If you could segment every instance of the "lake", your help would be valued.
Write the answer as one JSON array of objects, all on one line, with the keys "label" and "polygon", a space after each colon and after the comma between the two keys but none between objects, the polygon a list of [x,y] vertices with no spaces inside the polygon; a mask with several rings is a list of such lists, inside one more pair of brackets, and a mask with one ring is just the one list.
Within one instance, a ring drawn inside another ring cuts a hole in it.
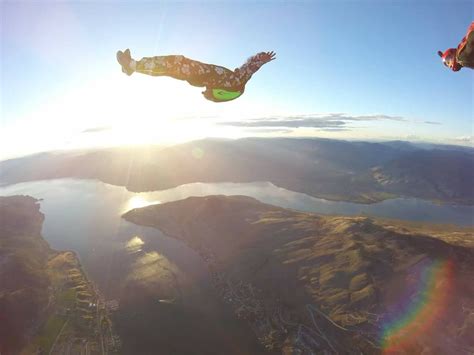
[{"label": "lake", "polygon": [[59,250],[73,250],[77,252],[88,276],[96,283],[106,299],[116,299],[120,301],[120,308],[115,317],[118,331],[123,340],[125,353],[144,353],[160,348],[165,353],[187,353],[194,351],[209,354],[257,353],[261,351],[252,334],[245,324],[235,319],[211,288],[207,267],[195,252],[179,241],[165,236],[159,230],[135,225],[122,219],[120,215],[133,208],[182,199],[190,196],[223,195],[247,195],[266,203],[298,210],[337,215],[367,215],[416,221],[456,224],[466,226],[473,226],[474,208],[469,206],[438,205],[430,202],[411,198],[400,198],[369,205],[344,202],[329,201],[286,190],[267,182],[243,183],[193,183],[166,190],[144,193],[133,193],[122,187],[109,185],[95,180],[58,179],[23,183],[0,187],[0,196],[23,194],[41,199],[41,210],[45,215],[42,234],[52,247]]},{"label": "lake", "polygon": [[220,299],[211,285],[208,269],[198,254],[178,240],[166,237],[159,230],[135,225],[120,218],[127,209],[144,205],[144,199],[122,188],[90,180],[61,179],[17,184],[0,188],[0,196],[23,194],[41,199],[41,211],[45,216],[42,234],[52,247],[59,250],[72,250],[76,251],[87,274],[107,300],[118,299],[121,305],[113,318],[122,341],[124,354],[154,354],[158,348],[165,354],[191,354],[257,354],[262,350],[253,333],[243,321],[235,319],[231,311]]}]

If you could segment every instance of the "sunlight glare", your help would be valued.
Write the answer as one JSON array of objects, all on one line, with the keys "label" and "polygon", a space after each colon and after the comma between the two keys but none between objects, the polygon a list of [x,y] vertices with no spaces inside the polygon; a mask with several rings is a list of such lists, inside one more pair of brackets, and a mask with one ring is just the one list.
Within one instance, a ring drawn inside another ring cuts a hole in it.
[{"label": "sunlight glare", "polygon": [[143,240],[138,236],[134,236],[133,238],[129,240],[126,244],[126,249],[131,253],[135,253],[141,251],[144,244]]},{"label": "sunlight glare", "polygon": [[133,196],[127,201],[125,211],[128,211],[133,209],[140,208],[155,204],[159,204],[162,202],[158,201],[149,201],[145,198],[141,196]]}]

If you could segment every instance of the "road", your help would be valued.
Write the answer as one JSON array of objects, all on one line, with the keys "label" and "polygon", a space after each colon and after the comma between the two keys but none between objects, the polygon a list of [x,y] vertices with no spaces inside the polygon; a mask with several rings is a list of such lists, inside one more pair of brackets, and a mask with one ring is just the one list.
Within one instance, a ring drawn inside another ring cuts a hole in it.
[{"label": "road", "polygon": [[49,354],[50,355],[51,355],[57,342],[63,331],[69,320],[69,318],[68,318],[63,325],[54,342],[50,349]]}]

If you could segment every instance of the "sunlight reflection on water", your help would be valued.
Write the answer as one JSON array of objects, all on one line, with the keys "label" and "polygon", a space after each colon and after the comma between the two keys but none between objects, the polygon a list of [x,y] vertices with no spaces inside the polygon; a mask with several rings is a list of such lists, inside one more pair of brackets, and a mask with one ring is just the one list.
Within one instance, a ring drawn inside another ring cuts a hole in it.
[{"label": "sunlight reflection on water", "polygon": [[61,201],[68,202],[67,209],[60,211],[65,217],[72,208],[79,211],[85,208],[95,208],[94,213],[103,219],[109,217],[115,221],[117,217],[132,209],[183,199],[192,196],[223,195],[244,195],[256,198],[262,202],[282,207],[311,212],[334,215],[365,215],[424,222],[447,223],[469,226],[474,225],[474,206],[444,205],[438,205],[430,201],[413,198],[398,198],[367,205],[342,201],[329,201],[289,190],[276,186],[269,182],[235,183],[195,183],[187,184],[165,190],[139,193],[133,193],[122,187],[109,185],[95,180],[63,179],[51,180],[29,182],[0,187],[0,195],[27,194],[37,198],[46,198],[41,204],[43,210],[50,203],[57,203]]},{"label": "sunlight reflection on water", "polygon": [[138,252],[142,250],[142,246],[144,245],[144,241],[138,236],[135,236],[129,240],[126,244],[126,250],[130,253],[134,253]]},{"label": "sunlight reflection on water", "polygon": [[162,202],[158,200],[150,200],[145,197],[145,196],[140,195],[136,195],[134,196],[133,196],[127,201],[123,210],[123,212],[126,212],[133,209],[138,208],[146,207],[146,206],[154,204],[159,204]]},{"label": "sunlight reflection on water", "polygon": [[133,263],[131,265],[125,281],[140,285],[163,297],[174,297],[178,296],[184,276],[178,267],[164,255],[155,251],[144,252],[137,256]]}]

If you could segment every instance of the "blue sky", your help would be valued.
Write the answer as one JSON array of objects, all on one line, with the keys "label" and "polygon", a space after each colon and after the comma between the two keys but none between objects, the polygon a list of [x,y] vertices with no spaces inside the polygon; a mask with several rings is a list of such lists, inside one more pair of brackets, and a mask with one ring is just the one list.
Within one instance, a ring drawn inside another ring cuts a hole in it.
[{"label": "blue sky", "polygon": [[[234,137],[263,135],[310,136],[349,139],[409,139],[462,144],[472,142],[473,128],[473,70],[465,69],[453,74],[440,63],[435,51],[457,46],[474,17],[473,1],[382,1],[287,1],[143,2],[82,1],[72,2],[1,1],[1,102],[0,159],[45,150],[107,145],[146,143],[164,144],[211,136]],[[128,47],[135,58],[154,55],[177,54],[234,69],[256,52],[274,50],[278,59],[263,67],[248,83],[245,94],[237,100],[222,105],[203,100],[199,89],[169,78],[158,78],[135,74],[130,77],[123,75],[115,59],[116,50]]]}]

